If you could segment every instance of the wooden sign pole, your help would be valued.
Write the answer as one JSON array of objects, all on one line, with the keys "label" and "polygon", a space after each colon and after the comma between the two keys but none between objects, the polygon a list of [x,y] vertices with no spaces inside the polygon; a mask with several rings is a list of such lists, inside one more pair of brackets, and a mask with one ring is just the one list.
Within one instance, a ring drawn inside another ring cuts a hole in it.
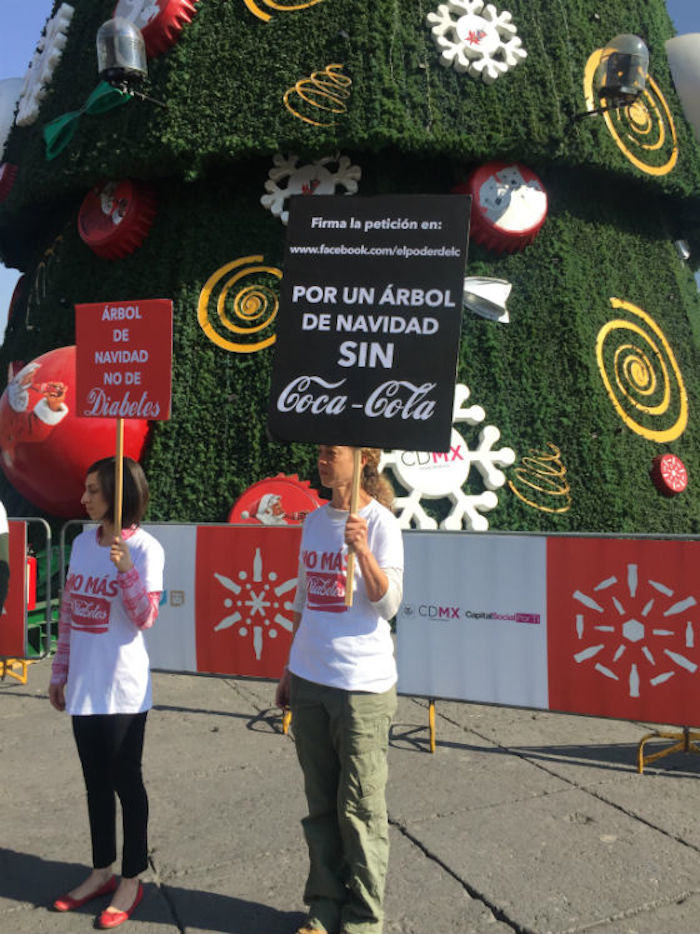
[{"label": "wooden sign pole", "polygon": [[[351,491],[350,514],[356,514],[359,496],[362,467],[361,460],[361,448],[353,448],[353,482]],[[346,576],[345,606],[351,607],[353,603],[353,591],[355,556],[354,551],[350,550],[347,563]]]},{"label": "wooden sign pole", "polygon": [[116,446],[115,469],[115,492],[114,515],[114,527],[116,536],[121,538],[122,518],[123,488],[123,459],[124,437],[124,418],[117,418]]}]

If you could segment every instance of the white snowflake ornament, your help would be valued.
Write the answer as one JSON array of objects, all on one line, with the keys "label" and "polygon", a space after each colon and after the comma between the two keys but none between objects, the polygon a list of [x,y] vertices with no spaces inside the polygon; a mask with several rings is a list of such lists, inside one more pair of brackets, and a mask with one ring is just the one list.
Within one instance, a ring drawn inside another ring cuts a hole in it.
[{"label": "white snowflake ornament", "polygon": [[52,18],[47,22],[44,35],[40,40],[24,78],[24,82],[19,96],[16,122],[17,126],[29,126],[37,120],[41,103],[53,78],[53,74],[62,56],[67,40],[67,34],[75,9],[67,3],[63,3]]},{"label": "white snowflake ornament", "polygon": [[[513,465],[516,453],[509,447],[493,450],[500,437],[500,431],[494,425],[487,425],[480,431],[477,448],[471,450],[461,434],[453,426],[450,443],[450,450],[446,453],[393,450],[383,455],[380,466],[390,468],[403,487],[409,491],[408,495],[397,497],[393,504],[400,526],[404,528],[435,529],[438,523],[424,511],[421,499],[450,499],[454,505],[447,517],[440,523],[440,527],[449,530],[487,531],[489,524],[483,513],[493,510],[499,503],[495,491],[505,484],[506,476],[498,467]],[[452,422],[478,425],[485,419],[484,409],[479,405],[465,406],[471,392],[465,384],[456,384]],[[463,488],[468,479],[472,465],[478,470],[487,489],[479,494],[466,493]]]},{"label": "white snowflake ornament", "polygon": [[493,3],[485,5],[484,0],[450,0],[438,6],[437,12],[427,14],[427,21],[440,54],[441,64],[446,67],[453,66],[458,73],[468,72],[474,78],[481,77],[485,83],[491,84],[501,75],[513,68],[527,56],[509,11],[498,12]]},{"label": "white snowflake ornament", "polygon": [[[336,155],[322,158],[311,163],[299,166],[297,156],[278,153],[273,157],[273,167],[269,172],[265,187],[267,193],[261,197],[261,204],[268,209],[286,225],[288,221],[289,212],[285,207],[286,200],[293,195],[332,195],[338,193],[337,188],[344,188],[346,194],[351,195],[357,193],[361,176],[361,167],[352,164],[347,156]],[[282,187],[277,183],[286,181],[286,185]]]}]

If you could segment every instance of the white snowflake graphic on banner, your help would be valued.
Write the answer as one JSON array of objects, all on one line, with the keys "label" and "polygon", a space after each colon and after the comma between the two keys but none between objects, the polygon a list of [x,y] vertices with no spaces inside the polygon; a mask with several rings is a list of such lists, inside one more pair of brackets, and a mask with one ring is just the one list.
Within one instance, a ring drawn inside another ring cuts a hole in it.
[{"label": "white snowflake graphic on banner", "polygon": [[[440,527],[449,530],[461,530],[486,531],[490,525],[483,513],[493,510],[499,504],[495,491],[505,484],[506,478],[500,467],[513,465],[516,453],[508,446],[494,451],[494,445],[500,440],[500,431],[494,425],[486,425],[479,434],[478,445],[472,451],[460,432],[453,427],[450,442],[450,451],[446,453],[392,450],[382,456],[381,467],[391,469],[400,483],[409,493],[394,500],[394,508],[402,528],[436,529],[438,522],[425,512],[421,504],[422,499],[450,499],[453,505],[449,515],[440,523]],[[481,406],[475,405],[464,408],[471,392],[465,384],[456,384],[452,422],[474,426],[484,421],[485,413]],[[468,493],[463,489],[468,479],[472,466],[481,474],[486,490],[478,494]]]},{"label": "white snowflake graphic on banner", "polygon": [[17,126],[29,126],[37,120],[41,103],[47,92],[47,87],[52,80],[53,74],[62,56],[67,40],[67,32],[73,16],[74,8],[68,4],[63,3],[52,18],[47,23],[44,36],[40,40],[31,62],[25,75],[23,86],[19,96],[19,104],[16,122]]},{"label": "white snowflake graphic on banner", "polygon": [[[286,225],[288,221],[288,211],[285,207],[286,200],[293,195],[335,195],[339,187],[344,188],[346,194],[351,195],[357,193],[361,176],[361,167],[352,164],[349,157],[338,155],[325,157],[308,164],[298,166],[299,158],[294,155],[285,156],[278,152],[273,158],[273,167],[265,184],[266,194],[261,197],[261,204],[268,209]],[[286,186],[280,187],[279,183],[286,180]]]},{"label": "white snowflake graphic on banner", "polygon": [[291,618],[285,614],[292,614],[292,602],[283,598],[296,588],[296,577],[277,583],[277,573],[273,570],[265,572],[261,548],[257,547],[251,555],[250,569],[238,571],[238,582],[219,572],[213,572],[213,577],[223,589],[226,595],[222,597],[223,608],[226,613],[214,627],[215,633],[234,627],[240,638],[252,638],[255,656],[258,661],[262,658],[266,639],[277,639],[279,626],[292,633],[293,625]]},{"label": "white snowflake graphic on banner", "polygon": [[[602,677],[621,682],[631,698],[639,698],[647,671],[649,688],[655,688],[683,672],[696,673],[699,665],[694,660],[698,630],[698,607],[695,597],[680,595],[662,582],[640,575],[638,564],[629,563],[621,576],[613,574],[597,583],[590,594],[577,590],[571,596],[580,606],[580,612],[575,613],[576,636],[583,647],[572,655],[577,664],[590,662]],[[605,665],[598,660],[599,655],[614,650],[612,662]]]},{"label": "white snowflake graphic on banner", "polygon": [[427,20],[440,55],[441,64],[446,67],[453,66],[457,72],[467,73],[476,78],[481,77],[485,83],[489,84],[527,57],[509,11],[499,12],[493,4],[485,5],[484,0],[449,0],[438,6],[437,12],[428,13]]}]

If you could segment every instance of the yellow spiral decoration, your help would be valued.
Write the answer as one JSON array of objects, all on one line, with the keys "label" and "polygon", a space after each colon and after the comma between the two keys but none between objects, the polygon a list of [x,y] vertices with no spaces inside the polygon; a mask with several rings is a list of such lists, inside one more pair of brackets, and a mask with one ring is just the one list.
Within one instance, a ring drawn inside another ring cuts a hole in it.
[{"label": "yellow spiral decoration", "polygon": [[[521,465],[513,470],[517,482],[508,481],[508,486],[517,497],[528,505],[540,511],[555,514],[566,513],[572,505],[571,488],[566,477],[566,469],[561,460],[561,453],[558,447],[551,442],[547,442],[547,450],[530,449],[529,455],[522,458]],[[526,494],[518,487],[527,487]]]},{"label": "yellow spiral decoration", "polygon": [[[292,12],[308,8],[324,1],[322,0],[303,0],[303,2],[294,2],[287,4],[274,2],[276,0],[261,0],[264,6],[277,12]],[[246,7],[256,16],[260,19],[266,22],[271,19],[271,15],[264,10],[253,0],[244,0]]]},{"label": "yellow spiral decoration", "polygon": [[[678,157],[678,145],[676,131],[671,112],[659,87],[649,74],[644,94],[631,105],[607,111],[603,115],[607,127],[617,145],[629,161],[646,174],[659,176],[667,174],[675,167]],[[592,110],[598,105],[593,86],[594,78],[603,50],[597,50],[588,58],[584,75],[584,93],[587,109]]]},{"label": "yellow spiral decoration", "polygon": [[[277,290],[269,283],[269,278],[280,280],[282,276],[281,269],[260,264],[264,258],[259,255],[250,255],[235,260],[219,268],[206,282],[200,294],[198,305],[198,322],[207,337],[218,346],[228,351],[238,353],[252,353],[271,346],[276,341],[276,334],[270,332],[278,311],[279,300]],[[255,276],[257,281],[245,284],[240,281],[248,276]],[[229,299],[229,291],[236,285],[238,290]],[[222,284],[223,280],[232,270],[236,271]],[[218,294],[215,300],[213,294],[216,289]]]},{"label": "yellow spiral decoration", "polygon": [[347,112],[346,100],[350,97],[350,86],[353,82],[348,76],[341,74],[343,64],[328,64],[325,69],[312,73],[310,77],[301,79],[292,87],[286,90],[283,97],[284,104],[288,111],[301,120],[318,127],[328,127],[336,125],[336,121],[332,119],[319,120],[302,113],[290,102],[290,98],[296,104],[298,98],[311,108],[335,114],[343,114]]},{"label": "yellow spiral decoration", "polygon": [[671,348],[663,332],[648,314],[633,304],[616,298],[610,298],[612,307],[624,309],[638,320],[615,319],[608,322],[600,329],[596,342],[596,359],[607,393],[623,422],[636,433],[650,440],[661,443],[677,439],[686,428],[688,419],[688,397],[681,373]]}]

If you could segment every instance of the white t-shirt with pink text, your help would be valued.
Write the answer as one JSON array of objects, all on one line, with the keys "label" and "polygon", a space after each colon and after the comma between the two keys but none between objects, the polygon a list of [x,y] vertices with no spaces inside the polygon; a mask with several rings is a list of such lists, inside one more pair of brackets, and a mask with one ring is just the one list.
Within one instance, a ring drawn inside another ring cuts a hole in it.
[{"label": "white t-shirt with pink text", "polygon": [[[352,691],[384,692],[396,684],[397,676],[390,625],[366,595],[359,562],[355,563],[352,607],[345,606],[346,572],[348,552],[344,537],[348,512],[326,505],[309,514],[304,522],[300,552],[300,579],[305,580],[306,593],[296,595],[299,602],[305,597],[301,621],[293,642],[289,662],[289,669],[293,674],[313,682]],[[401,530],[397,521],[390,511],[373,499],[357,513],[368,522],[368,545],[380,567],[403,570],[403,546]]]},{"label": "white t-shirt with pink text", "polygon": [[[70,605],[70,661],[65,695],[67,713],[75,715],[139,713],[149,709],[152,704],[149,660],[143,633],[129,619],[124,608],[117,580],[117,570],[110,558],[110,549],[97,544],[95,527],[91,527],[82,532],[73,543],[69,570],[64,591]],[[148,592],[163,591],[164,551],[159,542],[140,527],[127,540],[132,560]]]}]

